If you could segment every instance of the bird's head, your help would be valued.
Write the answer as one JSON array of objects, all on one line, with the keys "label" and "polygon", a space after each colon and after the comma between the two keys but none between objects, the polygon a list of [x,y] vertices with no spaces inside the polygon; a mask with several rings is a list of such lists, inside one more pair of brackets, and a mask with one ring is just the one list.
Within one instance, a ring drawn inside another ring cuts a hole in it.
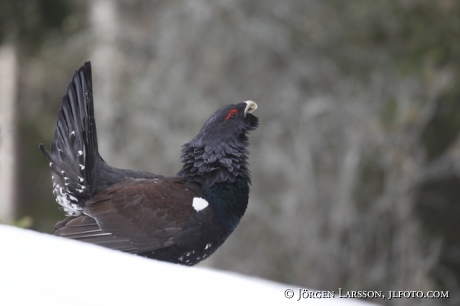
[{"label": "bird's head", "polygon": [[224,143],[243,141],[248,141],[245,137],[248,132],[256,129],[258,125],[258,118],[251,113],[257,109],[257,104],[252,101],[247,101],[242,103],[229,105],[223,107],[216,111],[205,123],[197,136],[192,141],[199,145],[211,146],[209,147],[218,146]]},{"label": "bird's head", "polygon": [[254,130],[258,127],[258,118],[251,113],[257,109],[257,104],[252,101],[246,101],[238,104],[234,104],[225,106],[216,111],[206,122],[196,137],[191,141],[183,145],[181,160],[184,165],[179,174],[186,177],[193,177],[207,188],[217,182],[223,182],[227,180],[234,181],[236,177],[241,176],[249,181],[249,173],[246,160],[248,141],[247,132]]}]

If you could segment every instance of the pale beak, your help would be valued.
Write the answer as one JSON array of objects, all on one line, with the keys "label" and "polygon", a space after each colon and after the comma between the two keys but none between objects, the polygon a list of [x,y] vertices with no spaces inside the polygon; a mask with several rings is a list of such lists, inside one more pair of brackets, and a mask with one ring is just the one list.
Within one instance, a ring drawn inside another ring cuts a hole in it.
[{"label": "pale beak", "polygon": [[255,102],[248,100],[249,101],[245,101],[245,102],[247,105],[244,111],[244,115],[245,117],[247,113],[251,113],[255,110],[256,110],[258,106],[257,105]]}]

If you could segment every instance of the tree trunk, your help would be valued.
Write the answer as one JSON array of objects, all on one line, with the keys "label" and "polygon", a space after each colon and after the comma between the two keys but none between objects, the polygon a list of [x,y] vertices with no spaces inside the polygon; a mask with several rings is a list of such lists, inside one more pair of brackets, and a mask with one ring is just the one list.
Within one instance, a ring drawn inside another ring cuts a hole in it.
[{"label": "tree trunk", "polygon": [[2,196],[0,203],[0,221],[6,223],[12,222],[15,216],[15,191],[16,177],[15,173],[16,155],[16,116],[17,82],[18,66],[15,47],[12,45],[4,45],[0,47],[0,142],[0,193]]}]

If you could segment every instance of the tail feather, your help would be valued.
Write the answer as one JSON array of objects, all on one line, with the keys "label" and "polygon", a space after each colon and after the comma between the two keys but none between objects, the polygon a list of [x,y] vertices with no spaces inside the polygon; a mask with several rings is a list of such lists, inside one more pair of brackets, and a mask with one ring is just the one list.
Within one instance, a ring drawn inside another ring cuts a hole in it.
[{"label": "tail feather", "polygon": [[93,180],[91,174],[96,159],[100,159],[98,150],[96,126],[94,116],[91,69],[90,63],[86,62],[74,75],[63,98],[61,107],[58,112],[57,126],[55,131],[54,140],[49,151],[40,143],[40,149],[49,161],[52,172],[53,190],[56,200],[69,215],[77,216],[81,214],[85,203],[91,196],[90,191]]}]

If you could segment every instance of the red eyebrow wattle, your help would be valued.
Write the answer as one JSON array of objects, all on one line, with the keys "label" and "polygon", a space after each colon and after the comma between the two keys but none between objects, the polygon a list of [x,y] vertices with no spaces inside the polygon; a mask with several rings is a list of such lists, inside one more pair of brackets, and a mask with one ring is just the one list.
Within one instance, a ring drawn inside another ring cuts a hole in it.
[{"label": "red eyebrow wattle", "polygon": [[230,119],[231,115],[238,112],[238,110],[236,109],[232,109],[232,111],[231,109],[225,119],[226,120]]}]

